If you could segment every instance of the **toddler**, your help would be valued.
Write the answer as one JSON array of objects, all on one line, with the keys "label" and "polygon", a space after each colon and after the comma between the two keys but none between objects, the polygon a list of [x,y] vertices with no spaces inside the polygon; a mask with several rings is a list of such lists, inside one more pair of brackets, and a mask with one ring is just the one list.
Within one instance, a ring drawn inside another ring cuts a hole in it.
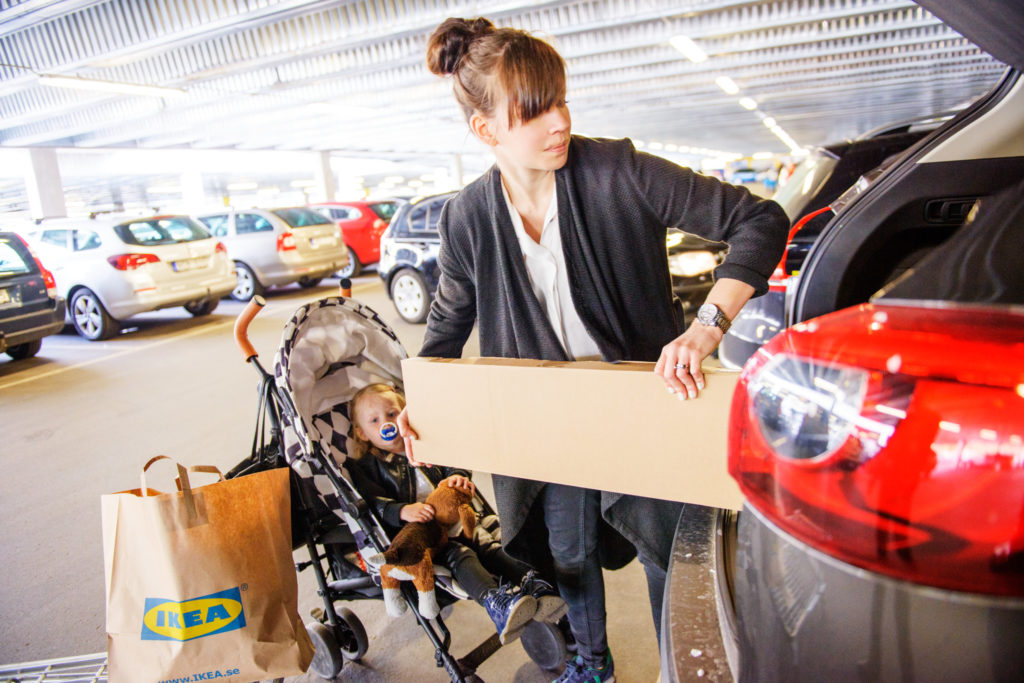
[{"label": "toddler", "polygon": [[[349,404],[352,444],[349,470],[357,489],[374,508],[392,537],[404,523],[430,521],[435,511],[423,502],[436,486],[452,486],[474,493],[475,487],[468,471],[436,466],[412,467],[405,455],[405,443],[398,433],[397,417],[405,406],[404,395],[388,384],[371,384],[358,391]],[[483,606],[494,623],[503,644],[515,640],[530,620],[557,621],[568,609],[549,583],[539,578],[535,570],[506,554],[498,541],[479,523],[470,541],[461,536],[451,538],[434,560],[450,569],[458,582],[474,600]],[[493,575],[519,583],[517,590],[498,585]]]}]

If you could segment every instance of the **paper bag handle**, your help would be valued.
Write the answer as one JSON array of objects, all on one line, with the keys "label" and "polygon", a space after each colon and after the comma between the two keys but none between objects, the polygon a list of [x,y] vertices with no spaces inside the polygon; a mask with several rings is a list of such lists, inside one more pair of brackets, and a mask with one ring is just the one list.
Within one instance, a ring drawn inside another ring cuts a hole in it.
[{"label": "paper bag handle", "polygon": [[140,475],[141,487],[141,492],[143,497],[148,497],[149,490],[146,484],[146,471],[155,463],[164,459],[170,460],[175,464],[179,476],[175,479],[178,490],[182,492],[185,503],[192,516],[196,516],[197,512],[191,486],[188,475],[188,469],[178,463],[168,456],[164,455],[160,455],[152,458],[145,464]]}]

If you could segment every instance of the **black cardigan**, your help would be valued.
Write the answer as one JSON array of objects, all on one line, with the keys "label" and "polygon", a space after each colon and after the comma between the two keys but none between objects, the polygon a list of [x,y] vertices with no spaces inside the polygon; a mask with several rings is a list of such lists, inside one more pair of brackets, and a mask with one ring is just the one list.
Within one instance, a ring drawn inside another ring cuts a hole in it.
[{"label": "black cardigan", "polygon": [[[716,278],[733,278],[754,286],[756,297],[767,291],[767,279],[781,258],[790,221],[775,202],[754,197],[749,191],[685,169],[659,157],[635,151],[630,140],[603,140],[572,136],[567,163],[556,172],[558,218],[574,306],[605,360],[657,361],[663,346],[683,332],[682,306],[672,293],[665,239],[670,226],[729,245],[728,257],[715,271]],[[440,282],[429,315],[421,356],[459,357],[475,322],[478,326],[482,356],[568,360],[531,286],[501,187],[500,173],[496,165],[446,203],[440,219]],[[601,497],[605,518],[647,555],[666,567],[679,506],[675,504],[607,493]],[[495,476],[494,483],[504,542],[511,552],[522,557],[529,555],[531,541],[516,542],[541,483]],[[662,518],[656,530],[640,517],[653,515]]]}]

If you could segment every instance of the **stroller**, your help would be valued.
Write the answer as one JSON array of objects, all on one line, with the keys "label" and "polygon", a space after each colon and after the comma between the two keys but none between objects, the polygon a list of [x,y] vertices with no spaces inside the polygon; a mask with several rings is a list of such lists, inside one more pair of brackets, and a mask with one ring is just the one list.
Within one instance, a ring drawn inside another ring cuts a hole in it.
[{"label": "stroller", "polygon": [[[381,381],[402,388],[400,361],[407,355],[393,330],[370,308],[344,296],[323,299],[301,306],[286,326],[275,358],[273,375],[263,368],[247,335],[248,325],[266,303],[257,295],[236,320],[235,339],[247,361],[260,374],[258,413],[251,454],[225,476],[234,477],[265,469],[286,466],[290,468],[293,550],[304,546],[310,559],[296,564],[297,571],[313,569],[323,603],[306,628],[317,650],[310,669],[329,681],[339,674],[346,660],[359,661],[368,649],[368,637],[360,620],[350,609],[335,606],[335,602],[383,598],[379,574],[368,560],[388,547],[391,540],[373,509],[357,492],[344,466],[348,450],[348,402],[361,387]],[[435,649],[436,666],[443,667],[453,681],[477,681],[476,668],[502,646],[496,633],[458,660],[449,651],[451,635],[441,616],[428,620],[418,613],[415,589],[403,582],[402,596]],[[529,657],[544,669],[556,671],[574,645],[565,618],[558,625],[532,621],[519,638]],[[441,607],[469,597],[443,566],[436,565],[435,578],[438,602]],[[481,524],[498,537],[497,518],[487,501],[478,494],[474,502]],[[342,282],[342,294],[347,294],[347,281]]]}]

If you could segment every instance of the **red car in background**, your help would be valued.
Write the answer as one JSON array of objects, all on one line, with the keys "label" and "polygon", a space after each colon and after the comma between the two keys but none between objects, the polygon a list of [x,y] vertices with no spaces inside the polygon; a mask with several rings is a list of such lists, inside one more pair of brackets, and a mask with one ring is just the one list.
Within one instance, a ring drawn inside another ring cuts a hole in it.
[{"label": "red car in background", "polygon": [[380,239],[400,203],[396,200],[381,200],[377,201],[356,200],[328,202],[310,205],[311,208],[329,217],[339,224],[345,242],[348,247],[349,263],[346,269],[338,272],[338,277],[352,277],[360,274],[365,266],[376,264],[380,257]]}]

